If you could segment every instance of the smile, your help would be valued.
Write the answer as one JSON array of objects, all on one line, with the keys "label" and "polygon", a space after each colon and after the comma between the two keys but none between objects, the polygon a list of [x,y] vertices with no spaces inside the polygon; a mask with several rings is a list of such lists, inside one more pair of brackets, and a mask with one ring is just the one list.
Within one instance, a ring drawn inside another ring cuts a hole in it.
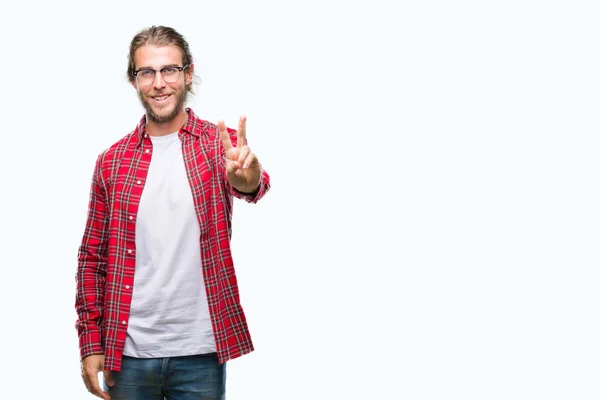
[{"label": "smile", "polygon": [[153,100],[157,102],[162,102],[169,98],[171,96],[169,95],[162,95],[164,96],[160,96],[152,97]]}]

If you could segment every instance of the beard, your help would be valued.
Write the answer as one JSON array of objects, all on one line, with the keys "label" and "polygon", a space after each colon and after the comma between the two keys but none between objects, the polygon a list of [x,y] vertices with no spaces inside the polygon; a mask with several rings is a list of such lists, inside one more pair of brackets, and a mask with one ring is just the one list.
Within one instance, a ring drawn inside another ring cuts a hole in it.
[{"label": "beard", "polygon": [[171,122],[183,108],[187,98],[187,91],[184,87],[184,92],[177,91],[170,94],[175,97],[175,104],[169,108],[169,106],[157,109],[153,109],[146,96],[144,95],[138,90],[138,96],[146,112],[147,117],[150,121],[161,124]]}]

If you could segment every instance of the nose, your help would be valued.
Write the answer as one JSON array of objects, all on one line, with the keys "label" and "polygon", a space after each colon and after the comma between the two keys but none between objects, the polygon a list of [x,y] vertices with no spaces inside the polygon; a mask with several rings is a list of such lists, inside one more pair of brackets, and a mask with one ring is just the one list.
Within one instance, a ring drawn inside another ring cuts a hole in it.
[{"label": "nose", "polygon": [[155,89],[163,89],[166,85],[166,83],[162,77],[162,76],[159,70],[155,74],[155,78],[153,82],[153,85]]}]

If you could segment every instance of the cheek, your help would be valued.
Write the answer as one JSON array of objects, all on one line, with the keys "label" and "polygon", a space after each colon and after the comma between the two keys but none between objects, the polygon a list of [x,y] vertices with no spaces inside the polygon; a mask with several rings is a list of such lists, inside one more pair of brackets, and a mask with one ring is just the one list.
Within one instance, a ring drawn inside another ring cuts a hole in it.
[{"label": "cheek", "polygon": [[185,82],[181,82],[174,84],[170,85],[171,90],[178,93],[183,93],[181,92],[185,91]]}]

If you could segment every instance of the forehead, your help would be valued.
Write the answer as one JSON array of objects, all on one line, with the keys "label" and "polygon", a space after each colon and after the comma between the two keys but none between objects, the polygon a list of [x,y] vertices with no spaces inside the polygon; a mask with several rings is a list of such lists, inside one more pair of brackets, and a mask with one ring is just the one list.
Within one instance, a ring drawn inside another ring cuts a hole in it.
[{"label": "forehead", "polygon": [[146,67],[157,68],[167,65],[180,65],[182,62],[182,54],[179,48],[173,45],[163,46],[158,46],[149,44],[143,46],[136,50],[134,57],[135,67],[140,68]]}]

